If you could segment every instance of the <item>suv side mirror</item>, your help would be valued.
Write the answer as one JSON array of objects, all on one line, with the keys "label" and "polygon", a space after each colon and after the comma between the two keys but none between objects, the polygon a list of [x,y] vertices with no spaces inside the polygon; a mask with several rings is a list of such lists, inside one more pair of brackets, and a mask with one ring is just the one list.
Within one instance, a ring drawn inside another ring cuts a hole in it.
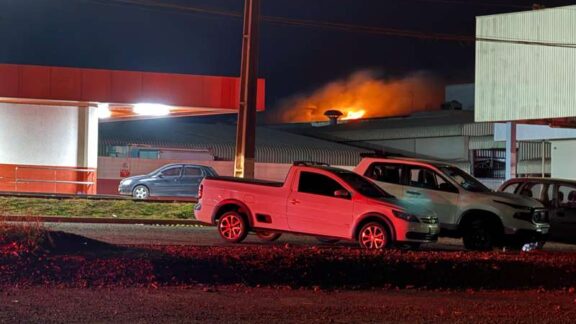
[{"label": "suv side mirror", "polygon": [[349,192],[343,189],[339,189],[339,190],[334,191],[334,197],[341,198],[349,198],[350,196]]}]

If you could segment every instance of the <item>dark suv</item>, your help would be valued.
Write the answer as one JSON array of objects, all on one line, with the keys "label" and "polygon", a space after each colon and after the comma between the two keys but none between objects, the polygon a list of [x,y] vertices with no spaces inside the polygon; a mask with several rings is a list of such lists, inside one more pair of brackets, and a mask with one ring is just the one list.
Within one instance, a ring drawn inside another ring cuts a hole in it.
[{"label": "dark suv", "polygon": [[550,220],[550,226],[549,236],[551,239],[569,242],[576,243],[576,181],[564,179],[550,178],[515,178],[507,181],[501,185],[498,191],[517,194],[539,200],[549,210]]},{"label": "dark suv", "polygon": [[215,170],[207,166],[191,164],[167,164],[148,174],[139,176],[134,176],[123,179],[120,183],[118,189],[119,194],[124,195],[130,195],[136,199],[146,199],[152,196],[184,196],[197,197],[200,183],[206,176],[217,176]]}]

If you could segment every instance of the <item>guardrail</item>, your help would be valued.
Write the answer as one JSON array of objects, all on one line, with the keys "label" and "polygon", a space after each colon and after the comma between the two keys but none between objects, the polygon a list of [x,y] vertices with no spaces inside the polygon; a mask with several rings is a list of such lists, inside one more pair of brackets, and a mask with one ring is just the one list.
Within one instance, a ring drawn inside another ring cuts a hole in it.
[{"label": "guardrail", "polygon": [[142,200],[134,199],[131,197],[112,195],[99,195],[65,194],[43,193],[29,193],[5,191],[0,191],[0,196],[11,197],[34,198],[59,199],[77,199],[100,200],[129,200],[140,203],[166,203],[189,202],[193,203],[197,202],[197,198],[191,197],[151,197],[146,200]]}]

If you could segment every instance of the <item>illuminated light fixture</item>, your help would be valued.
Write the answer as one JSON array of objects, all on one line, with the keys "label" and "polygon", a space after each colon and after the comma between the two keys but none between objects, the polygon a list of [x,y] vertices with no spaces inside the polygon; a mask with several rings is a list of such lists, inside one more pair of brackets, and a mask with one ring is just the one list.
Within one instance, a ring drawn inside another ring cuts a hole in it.
[{"label": "illuminated light fixture", "polygon": [[99,119],[103,119],[110,118],[112,114],[109,108],[109,104],[105,103],[100,103],[97,105],[98,113],[98,117]]},{"label": "illuminated light fixture", "polygon": [[170,113],[170,107],[166,105],[160,104],[141,103],[139,104],[135,104],[133,107],[133,112],[136,114],[144,116],[162,116],[169,115]]}]

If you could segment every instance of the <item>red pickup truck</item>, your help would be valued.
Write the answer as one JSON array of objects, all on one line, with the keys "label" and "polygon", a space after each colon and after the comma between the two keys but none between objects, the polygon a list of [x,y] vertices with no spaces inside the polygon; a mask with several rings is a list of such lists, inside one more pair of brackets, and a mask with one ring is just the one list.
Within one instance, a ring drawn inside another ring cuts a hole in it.
[{"label": "red pickup truck", "polygon": [[204,223],[217,226],[219,234],[225,241],[235,243],[242,241],[251,230],[264,240],[276,240],[282,232],[288,232],[315,236],[326,242],[341,240],[357,241],[361,247],[371,249],[382,249],[397,241],[414,245],[437,240],[439,232],[438,219],[434,213],[399,201],[375,185],[369,180],[351,171],[308,162],[296,162],[291,168],[284,183],[226,177],[206,177],[200,185],[199,200],[195,208],[196,218]]}]

